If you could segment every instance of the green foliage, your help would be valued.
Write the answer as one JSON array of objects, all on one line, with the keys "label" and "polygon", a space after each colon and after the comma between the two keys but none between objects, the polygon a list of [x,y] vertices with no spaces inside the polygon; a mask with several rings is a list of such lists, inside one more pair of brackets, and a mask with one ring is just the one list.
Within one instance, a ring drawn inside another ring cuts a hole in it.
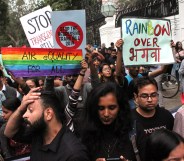
[{"label": "green foliage", "polygon": [[[5,4],[7,8],[6,9],[6,13],[5,11],[3,17],[6,21],[4,22],[6,22],[4,26],[3,27],[3,34],[1,34],[0,39],[0,46],[7,46],[11,44],[13,46],[21,46],[27,44],[25,45],[29,46],[27,39],[24,32],[19,18],[25,15],[34,11],[37,5],[38,4],[34,1],[36,0],[29,0],[29,5],[26,4],[24,0],[7,0]],[[1,6],[0,4],[0,8],[6,8]],[[0,3],[2,3],[2,0],[0,0]]]},{"label": "green foliage", "polygon": [[42,0],[40,4],[42,5],[40,6],[43,6],[50,5],[53,11],[60,10],[66,10],[77,9],[81,9],[81,4],[82,0]]},{"label": "green foliage", "polygon": [[0,0],[0,18],[1,16],[0,23],[0,46],[7,46],[11,44],[13,46],[21,46],[25,44],[29,46],[26,36],[24,32],[20,21],[20,17],[21,17],[36,10],[44,7],[48,5],[50,5],[53,10],[61,10],[80,9],[81,7],[81,1],[83,0],[29,0],[27,5],[24,0]]},{"label": "green foliage", "polygon": [[2,35],[3,34],[5,29],[6,29],[6,25],[8,22],[7,14],[8,12],[8,5],[4,2],[6,1],[0,0],[0,18],[1,16],[0,21],[0,35]]}]

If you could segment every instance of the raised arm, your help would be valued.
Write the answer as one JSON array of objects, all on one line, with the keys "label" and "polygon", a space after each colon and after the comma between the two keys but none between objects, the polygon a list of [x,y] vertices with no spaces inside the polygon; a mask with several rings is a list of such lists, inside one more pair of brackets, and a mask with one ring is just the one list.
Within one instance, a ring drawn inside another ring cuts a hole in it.
[{"label": "raised arm", "polygon": [[67,120],[67,125],[71,131],[74,131],[73,120],[73,116],[75,115],[76,109],[78,102],[79,95],[82,85],[83,79],[85,75],[86,69],[87,71],[88,66],[87,62],[84,60],[82,61],[81,62],[81,69],[79,73],[79,75],[75,83],[72,91],[69,97],[69,102],[66,108],[65,109],[65,113]]},{"label": "raised arm", "polygon": [[29,93],[25,96],[24,96],[20,106],[17,109],[10,117],[8,121],[4,132],[5,136],[9,137],[7,138],[12,138],[18,131],[20,128],[22,121],[23,116],[27,109],[27,107],[30,103],[34,102],[35,99],[38,99],[41,94],[42,93],[36,92],[41,88],[39,87],[37,88],[31,89]]},{"label": "raised arm", "polygon": [[85,75],[86,69],[87,71],[88,66],[87,62],[84,60],[82,60],[81,63],[81,69],[79,73],[79,75],[74,85],[73,89],[76,90],[80,90],[82,85],[83,79]]},{"label": "raised arm", "polygon": [[169,65],[161,65],[161,67],[153,71],[148,73],[148,76],[153,77],[157,77],[157,76],[166,72]]},{"label": "raised arm", "polygon": [[89,53],[86,53],[86,55],[89,67],[90,67],[91,78],[91,82],[92,88],[94,88],[100,84],[100,79],[99,79],[97,70],[94,65],[92,59],[92,55],[95,53],[90,52],[92,53],[87,52]]},{"label": "raised arm", "polygon": [[115,45],[117,49],[117,53],[116,68],[116,75],[119,85],[123,85],[124,83],[124,79],[123,76],[124,78],[122,67],[123,66],[122,61],[123,61],[122,54],[122,46],[124,42],[122,39],[119,39],[115,44]]},{"label": "raised arm", "polygon": [[21,77],[17,77],[17,78],[10,72],[8,73],[15,82],[20,85],[21,88],[25,95],[29,93],[30,89],[27,85],[23,78]]}]

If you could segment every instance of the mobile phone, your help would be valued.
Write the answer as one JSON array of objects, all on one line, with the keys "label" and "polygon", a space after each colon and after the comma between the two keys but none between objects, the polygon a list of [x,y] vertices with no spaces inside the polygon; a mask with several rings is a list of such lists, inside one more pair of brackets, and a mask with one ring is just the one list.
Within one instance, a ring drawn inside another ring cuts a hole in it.
[{"label": "mobile phone", "polygon": [[120,158],[107,158],[106,161],[121,161]]}]

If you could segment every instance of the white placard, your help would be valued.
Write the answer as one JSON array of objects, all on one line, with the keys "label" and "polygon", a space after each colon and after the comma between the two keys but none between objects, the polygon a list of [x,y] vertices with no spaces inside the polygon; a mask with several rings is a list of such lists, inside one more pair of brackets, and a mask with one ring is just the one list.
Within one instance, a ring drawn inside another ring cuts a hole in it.
[{"label": "white placard", "polygon": [[34,48],[53,48],[53,38],[52,33],[51,18],[51,14],[52,10],[50,6],[48,6],[43,8],[26,15],[20,18],[21,23],[27,38],[31,47]]}]

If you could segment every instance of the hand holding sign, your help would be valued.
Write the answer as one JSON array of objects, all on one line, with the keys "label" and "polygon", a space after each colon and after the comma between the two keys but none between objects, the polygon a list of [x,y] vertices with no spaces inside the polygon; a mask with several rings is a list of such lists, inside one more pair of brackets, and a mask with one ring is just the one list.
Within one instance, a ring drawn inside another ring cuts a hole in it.
[{"label": "hand holding sign", "polygon": [[118,51],[122,51],[122,46],[124,43],[125,42],[121,39],[117,40],[117,42],[115,44],[116,47]]},{"label": "hand holding sign", "polygon": [[81,63],[81,69],[80,74],[83,74],[84,75],[88,67],[88,62],[87,64],[86,60],[82,60]]},{"label": "hand holding sign", "polygon": [[176,45],[172,39],[170,44],[171,48],[175,48]]}]

